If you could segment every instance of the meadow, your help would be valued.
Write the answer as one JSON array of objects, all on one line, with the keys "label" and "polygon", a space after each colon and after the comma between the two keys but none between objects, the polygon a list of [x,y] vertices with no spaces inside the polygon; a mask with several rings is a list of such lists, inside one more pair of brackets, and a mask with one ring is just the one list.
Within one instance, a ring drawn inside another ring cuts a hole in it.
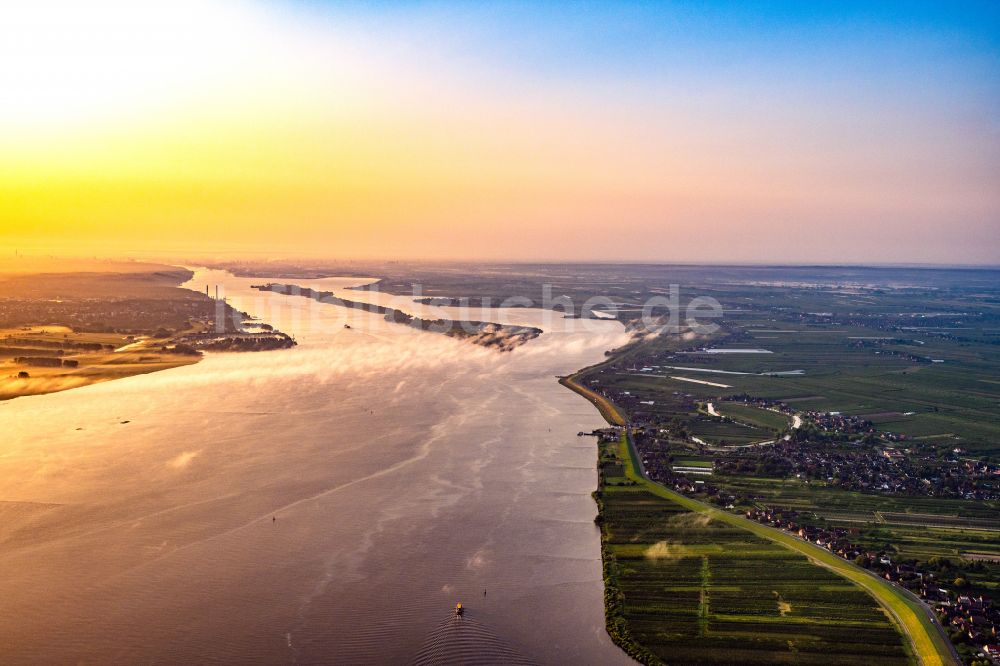
[{"label": "meadow", "polygon": [[908,651],[895,627],[872,597],[863,590],[798,553],[739,527],[729,525],[650,492],[627,477],[628,461],[620,459],[622,448],[607,442],[602,447],[602,483],[599,495],[607,582],[613,597],[609,606],[609,627],[618,621],[628,640],[641,646],[633,654],[646,663],[716,664],[721,663],[762,664],[852,664],[875,657],[883,664],[908,664]]},{"label": "meadow", "polygon": [[[877,329],[827,325],[774,329],[755,328],[753,321],[740,333],[747,346],[766,346],[773,354],[761,355],[684,354],[679,362],[686,367],[740,374],[697,374],[718,379],[728,385],[728,389],[677,381],[668,375],[676,372],[663,370],[662,376],[648,378],[659,382],[658,393],[678,391],[706,400],[725,395],[745,394],[786,403],[801,411],[842,412],[871,420],[879,431],[902,434],[919,443],[961,448],[985,456],[1000,454],[1000,382],[1000,350],[994,337],[957,341],[921,334],[913,338],[888,336],[895,342],[874,339],[886,336]],[[730,408],[730,415],[763,426],[748,414]],[[774,374],[800,370],[802,374]]]},{"label": "meadow", "polygon": [[[153,339],[117,333],[76,332],[63,326],[0,328],[0,400],[56,392],[121,378],[173,368],[198,362],[201,354],[168,351],[165,345],[171,341],[167,339]],[[29,363],[17,360],[25,358],[37,359]],[[57,365],[40,365],[50,360]]]},{"label": "meadow", "polygon": [[[933,558],[945,558],[959,565],[961,560],[971,560],[969,553],[1000,557],[1000,507],[996,503],[937,498],[850,492],[826,484],[792,479],[761,478],[715,474],[711,481],[720,488],[741,498],[739,507],[764,506],[789,508],[801,513],[797,522],[832,528],[842,527],[855,531],[854,541],[873,550],[889,550],[895,559],[927,563]],[[969,578],[970,592],[995,595],[1000,589],[1000,584],[989,567],[978,569],[965,569],[962,576]]]}]

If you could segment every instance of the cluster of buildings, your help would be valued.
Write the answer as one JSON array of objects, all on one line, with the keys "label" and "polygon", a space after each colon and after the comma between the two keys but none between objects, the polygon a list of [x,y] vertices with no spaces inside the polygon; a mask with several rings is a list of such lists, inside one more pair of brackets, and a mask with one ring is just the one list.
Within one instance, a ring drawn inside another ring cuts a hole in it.
[{"label": "cluster of buildings", "polygon": [[666,433],[647,425],[647,427],[635,427],[631,429],[632,440],[647,476],[651,480],[685,494],[697,494],[711,502],[733,508],[736,497],[723,491],[712,482],[712,475],[718,470],[717,463],[710,466],[692,466],[677,462],[664,441],[659,438]]},{"label": "cluster of buildings", "polygon": [[858,349],[872,349],[875,355],[897,358],[908,362],[926,364],[931,363],[935,360],[923,355],[915,354],[909,351],[897,349],[887,348],[888,345],[913,345],[924,344],[920,341],[910,340],[895,338],[890,339],[856,339],[850,341],[849,346]]},{"label": "cluster of buildings", "polygon": [[[798,312],[790,314],[791,320],[810,325],[829,325],[833,324],[848,327],[873,329],[893,333],[901,333],[905,335],[907,331],[919,330],[923,333],[934,333],[934,329],[968,326],[970,320],[983,319],[982,313],[939,313],[931,317],[921,313],[900,313],[890,314],[883,312],[862,313],[858,312]],[[922,329],[933,329],[927,332]]]},{"label": "cluster of buildings", "polygon": [[[719,398],[798,417],[795,429],[767,444],[717,449],[692,436],[688,427],[699,408],[692,396],[682,393],[649,395],[637,381],[630,384],[639,388],[627,391],[595,374],[589,386],[628,413],[633,444],[648,477],[665,486],[727,508],[744,505],[745,497],[735,498],[725,480],[726,475],[797,477],[806,482],[819,482],[854,492],[983,501],[1000,501],[1000,463],[966,459],[959,448],[947,453],[939,447],[916,446],[907,435],[880,430],[870,418],[833,412],[796,410],[781,401],[734,395]],[[964,658],[991,660],[1000,666],[1000,607],[979,593],[981,586],[967,582],[967,572],[980,576],[985,562],[963,560],[955,566],[915,560],[897,561],[891,544],[877,542],[869,531],[853,527],[823,525],[790,509],[775,509],[760,505],[745,512],[747,518],[784,530],[825,549],[912,593],[934,611]],[[874,320],[859,314],[857,323],[896,333],[883,340],[864,339],[849,344],[918,363],[935,362],[905,348],[918,343],[905,337],[910,321]],[[602,371],[611,375],[643,375],[668,374],[684,358],[674,351],[629,358]],[[684,455],[713,463],[707,468],[688,467]],[[834,320],[829,313],[803,314],[803,320]],[[720,382],[726,381],[706,373],[697,377]],[[836,317],[846,323],[853,316]]]},{"label": "cluster of buildings", "polygon": [[[1000,500],[1000,465],[980,460],[964,459],[954,452],[946,457],[890,446],[883,440],[881,446],[864,442],[860,435],[869,431],[870,423],[858,417],[825,412],[807,412],[806,423],[817,424],[819,428],[837,433],[836,437],[815,441],[810,435],[814,428],[793,431],[790,438],[778,439],[765,446],[735,447],[729,450],[713,450],[715,474],[781,477],[797,477],[807,482],[818,481],[850,491],[984,501]],[[612,389],[600,392],[632,415],[633,441],[650,478],[670,486],[689,473],[678,473],[668,442],[668,428],[663,428],[642,397],[625,391]],[[685,438],[684,423],[665,423],[674,437]],[[756,401],[748,404],[781,411],[781,403]],[[694,481],[707,481],[696,474]],[[698,483],[699,490],[704,491],[705,483]],[[697,450],[703,453],[706,447],[699,445]],[[673,396],[674,401],[684,396]]]},{"label": "cluster of buildings", "polygon": [[800,524],[798,511],[760,506],[748,510],[745,514],[747,518],[797,535],[801,538],[868,569],[888,581],[908,590],[934,609],[941,623],[949,628],[953,641],[970,645],[1000,664],[1000,608],[987,597],[964,594],[951,583],[940,580],[940,574],[927,569],[922,569],[912,562],[894,562],[890,553],[884,550],[871,550],[853,542],[852,538],[861,533],[858,529],[824,527]]},{"label": "cluster of buildings", "polygon": [[76,298],[61,300],[18,298],[0,298],[0,328],[12,328],[20,326],[56,322],[78,331],[93,332],[150,332],[161,326],[168,326],[175,329],[187,328],[189,320],[209,320],[214,318],[214,305],[210,302],[182,294],[176,298]]},{"label": "cluster of buildings", "polygon": [[839,412],[807,411],[802,415],[826,436],[836,439],[842,439],[876,434],[875,426],[871,421],[857,415],[845,415]]},{"label": "cluster of buildings", "polygon": [[[943,457],[892,444],[904,437],[878,431],[878,442],[867,435],[876,435],[874,425],[865,418],[826,412],[800,413],[808,426],[766,446],[735,447],[726,451],[712,450],[713,466],[702,469],[684,466],[682,453],[669,443],[673,439],[693,440],[686,432],[683,415],[672,418],[654,412],[646,397],[597,382],[591,387],[626,410],[630,417],[629,433],[648,478],[687,495],[692,495],[730,509],[741,503],[719,479],[728,474],[768,475],[784,475],[836,485],[848,491],[990,501],[1000,500],[1000,464],[964,459],[958,449]],[[816,525],[790,509],[776,509],[760,506],[745,512],[748,518],[794,534],[864,568],[911,593],[932,608],[963,656],[1000,663],[1000,609],[988,598],[969,593],[969,584],[962,578],[963,570],[976,571],[981,562],[964,562],[960,568],[935,568],[926,562],[896,561],[890,544],[873,546],[859,528]],[[794,410],[780,402],[733,395],[732,399],[761,408],[792,414]],[[679,394],[671,396],[671,408],[697,407],[692,398]],[[693,439],[697,451],[704,453],[708,448]]]},{"label": "cluster of buildings", "polygon": [[954,455],[944,459],[888,447],[874,447],[857,444],[818,444],[779,440],[769,446],[738,449],[717,459],[716,468],[720,473],[738,475],[756,475],[763,468],[778,476],[794,476],[809,481],[820,481],[852,491],[986,501],[1000,499],[1000,464],[961,459]]},{"label": "cluster of buildings", "polygon": [[996,663],[1000,665],[1000,608],[984,596],[958,595],[953,601],[947,590],[941,589],[941,600],[933,604],[942,624],[951,628],[953,635],[958,634],[964,640],[980,649]]}]

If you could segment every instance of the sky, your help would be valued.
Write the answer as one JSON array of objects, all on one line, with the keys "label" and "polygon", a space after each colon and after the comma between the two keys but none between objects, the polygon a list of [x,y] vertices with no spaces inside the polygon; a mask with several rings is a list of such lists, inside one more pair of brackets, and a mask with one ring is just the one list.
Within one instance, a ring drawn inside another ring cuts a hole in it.
[{"label": "sky", "polygon": [[360,259],[1000,264],[1000,3],[891,2],[357,3],[279,0],[37,1],[0,6],[0,252],[152,257],[186,256]]}]

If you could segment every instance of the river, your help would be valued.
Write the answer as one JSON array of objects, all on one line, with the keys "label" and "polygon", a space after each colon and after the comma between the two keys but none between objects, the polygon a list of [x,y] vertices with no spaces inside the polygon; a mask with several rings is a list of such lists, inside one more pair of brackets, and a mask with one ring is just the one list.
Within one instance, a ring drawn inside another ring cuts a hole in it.
[{"label": "river", "polygon": [[[554,378],[598,361],[626,338],[616,321],[575,322],[529,308],[486,314],[546,330],[540,337],[508,354],[384,321],[381,316],[249,289],[258,280],[199,270],[189,287],[219,286],[230,302],[297,337],[297,348],[272,352],[208,355],[200,364],[0,404],[0,663],[427,663],[475,661],[599,664],[628,663],[604,632],[599,536],[591,494],[596,484],[594,439],[576,434],[604,424],[590,404],[557,384]],[[355,299],[392,304],[417,315],[439,316],[450,311],[368,292],[343,290],[358,279],[290,281]],[[469,609],[463,620],[450,617],[459,600]]]}]

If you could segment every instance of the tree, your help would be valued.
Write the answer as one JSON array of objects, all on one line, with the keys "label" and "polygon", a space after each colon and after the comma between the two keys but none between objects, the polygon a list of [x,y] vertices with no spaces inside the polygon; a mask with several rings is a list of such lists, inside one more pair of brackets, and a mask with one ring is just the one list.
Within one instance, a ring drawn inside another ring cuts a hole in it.
[{"label": "tree", "polygon": [[26,371],[19,371],[17,377],[20,379],[26,379],[30,378],[30,374]]},{"label": "tree", "polygon": [[960,589],[965,588],[968,584],[967,580],[962,577],[958,577],[954,580],[953,584],[956,588]]},{"label": "tree", "polygon": [[200,356],[201,354],[198,350],[194,348],[189,345],[178,343],[171,350],[173,353],[187,355],[196,356]]},{"label": "tree", "polygon": [[951,563],[949,559],[944,557],[938,556],[932,556],[928,561],[928,565],[934,567],[939,571],[951,568]]}]

